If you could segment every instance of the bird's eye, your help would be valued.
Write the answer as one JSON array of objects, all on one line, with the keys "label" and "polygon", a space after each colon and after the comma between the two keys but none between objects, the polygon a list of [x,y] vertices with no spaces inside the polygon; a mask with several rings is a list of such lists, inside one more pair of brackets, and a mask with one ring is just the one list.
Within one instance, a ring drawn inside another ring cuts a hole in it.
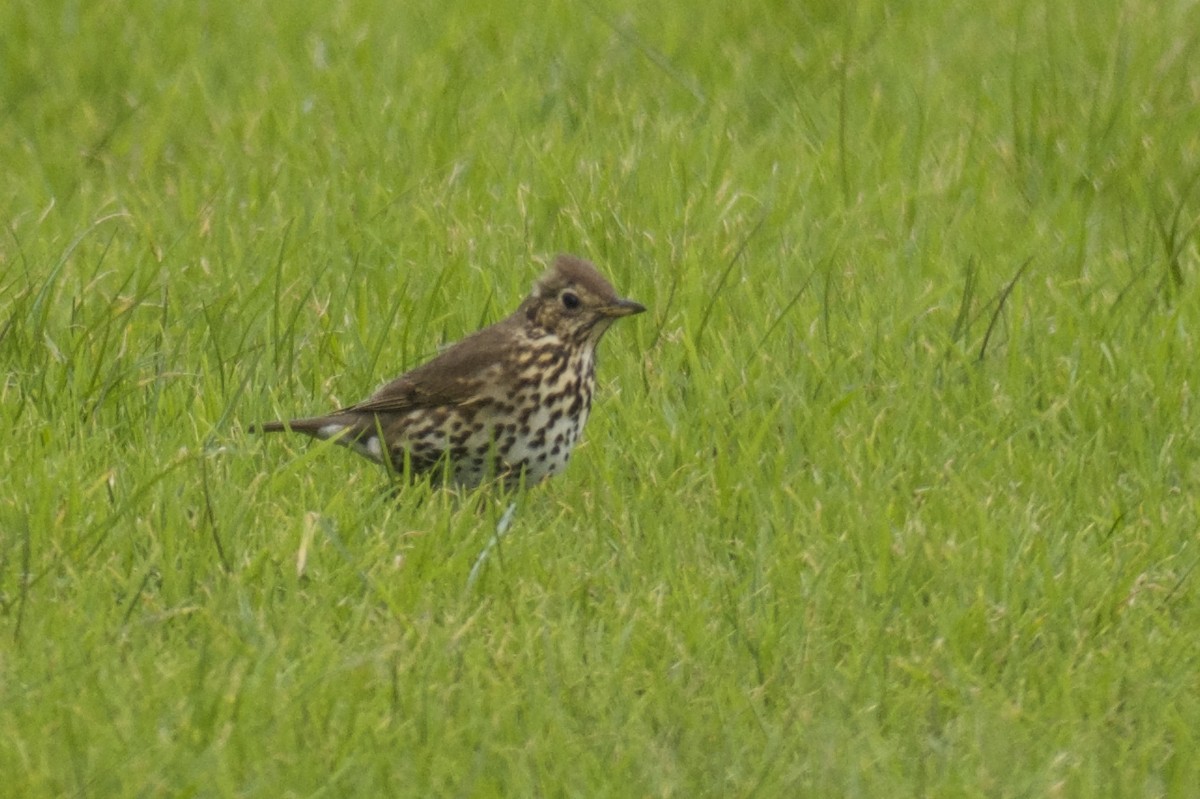
[{"label": "bird's eye", "polygon": [[580,306],[581,301],[577,294],[566,290],[561,296],[561,300],[564,307],[569,310],[575,310]]}]

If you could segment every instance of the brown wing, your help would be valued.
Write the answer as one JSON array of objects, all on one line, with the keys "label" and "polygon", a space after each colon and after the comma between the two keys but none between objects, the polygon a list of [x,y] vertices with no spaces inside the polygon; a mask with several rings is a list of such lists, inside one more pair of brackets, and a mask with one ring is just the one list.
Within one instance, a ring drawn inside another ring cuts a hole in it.
[{"label": "brown wing", "polygon": [[482,395],[482,390],[493,377],[493,372],[505,369],[507,362],[515,356],[515,337],[510,320],[504,320],[461,340],[433,359],[388,383],[367,400],[341,410],[335,414],[363,412],[372,413],[402,413],[421,408],[464,404]]}]

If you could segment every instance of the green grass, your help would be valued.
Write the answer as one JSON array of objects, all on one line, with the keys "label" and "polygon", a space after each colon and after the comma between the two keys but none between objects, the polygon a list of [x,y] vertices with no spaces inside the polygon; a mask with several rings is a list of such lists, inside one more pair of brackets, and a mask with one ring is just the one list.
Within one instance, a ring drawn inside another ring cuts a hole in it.
[{"label": "green grass", "polygon": [[[1200,742],[1200,400],[1200,10],[1193,2],[915,3],[578,4],[33,2],[0,4],[0,426],[0,770],[9,796],[1199,796]],[[651,312],[617,326],[603,342],[600,395],[584,440],[564,475],[520,497],[508,535],[488,550],[507,499],[485,490],[467,498],[418,483],[391,500],[379,469],[333,446],[247,436],[248,423],[353,402],[446,343],[510,311],[555,250],[588,256]]]}]

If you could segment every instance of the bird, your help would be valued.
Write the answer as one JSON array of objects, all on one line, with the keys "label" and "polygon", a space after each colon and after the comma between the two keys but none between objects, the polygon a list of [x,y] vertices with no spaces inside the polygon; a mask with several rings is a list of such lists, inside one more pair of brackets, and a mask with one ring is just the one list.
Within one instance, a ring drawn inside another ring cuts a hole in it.
[{"label": "bird", "polygon": [[257,433],[292,432],[334,441],[383,466],[392,474],[410,476],[439,472],[452,485],[471,488],[497,479],[510,488],[533,485],[564,470],[588,418],[594,394],[597,343],[617,319],[645,312],[643,304],[621,297],[591,262],[573,255],[558,254],[513,314],[460,340],[429,361],[393,379],[366,400],[322,416],[261,423],[250,429]]}]

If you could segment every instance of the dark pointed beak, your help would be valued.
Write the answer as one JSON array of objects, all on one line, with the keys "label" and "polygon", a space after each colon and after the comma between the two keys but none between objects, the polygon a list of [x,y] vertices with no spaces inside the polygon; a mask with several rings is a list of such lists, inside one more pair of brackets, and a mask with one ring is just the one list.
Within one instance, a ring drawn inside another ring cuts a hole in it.
[{"label": "dark pointed beak", "polygon": [[638,314],[648,310],[642,305],[634,301],[626,299],[619,299],[604,308],[605,315],[616,318]]}]

